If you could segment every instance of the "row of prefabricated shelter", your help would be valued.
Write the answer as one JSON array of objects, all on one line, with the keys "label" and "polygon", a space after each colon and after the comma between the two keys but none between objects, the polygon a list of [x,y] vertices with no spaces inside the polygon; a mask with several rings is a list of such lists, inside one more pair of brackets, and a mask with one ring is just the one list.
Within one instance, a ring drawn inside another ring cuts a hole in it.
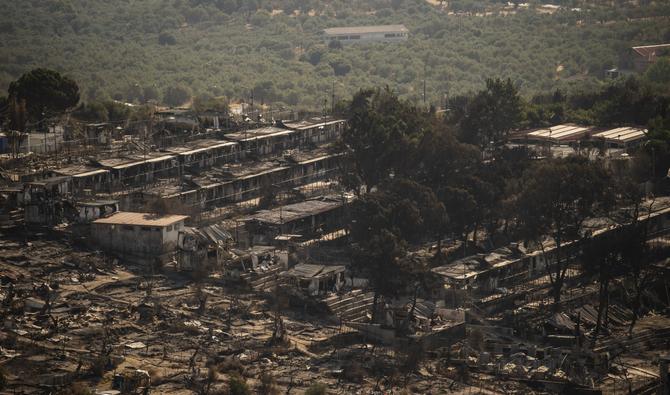
[{"label": "row of prefabricated shelter", "polygon": [[274,126],[226,134],[224,140],[209,139],[192,141],[182,146],[166,148],[158,152],[137,153],[109,158],[92,160],[86,165],[79,164],[49,171],[53,176],[71,176],[72,194],[112,192],[149,184],[161,179],[169,179],[179,177],[184,174],[196,172],[218,165],[234,164],[246,160],[250,160],[270,156],[278,156],[292,149],[306,150],[338,139],[347,123],[343,120],[318,120],[314,120],[282,124],[278,123],[281,127]]},{"label": "row of prefabricated shelter", "polygon": [[[196,140],[180,146],[166,148],[160,151],[139,152],[103,158],[89,158],[87,162],[44,171],[17,181],[1,190],[15,197],[16,204],[26,208],[26,221],[30,223],[55,224],[63,217],[63,202],[94,202],[101,199],[118,201],[120,209],[131,210],[139,208],[132,204],[138,194],[145,200],[152,197],[163,199],[166,203],[177,202],[183,207],[202,209],[209,206],[239,202],[258,198],[268,188],[290,189],[336,177],[341,168],[341,154],[332,152],[326,145],[338,139],[347,123],[343,120],[312,120],[297,122],[233,133],[222,140],[208,139]],[[84,217],[91,218],[85,212]]]},{"label": "row of prefabricated shelter", "polygon": [[[493,295],[501,296],[507,289],[525,285],[548,274],[548,267],[555,265],[558,251],[554,241],[549,237],[539,245],[524,247],[523,243],[514,243],[487,253],[473,255],[430,269],[442,280],[444,287],[434,289],[434,298],[445,298],[457,305],[466,292],[475,300],[481,309],[486,309],[488,304],[495,305]],[[665,237],[670,229],[670,207],[662,206],[648,213],[640,214],[639,221],[647,226],[647,230],[650,238]],[[581,257],[583,246],[581,240],[564,242],[560,252],[562,259]],[[619,231],[621,227],[613,224],[603,225],[601,220],[594,220],[590,231],[595,239],[611,232]],[[512,298],[525,297],[521,293],[508,295]]]},{"label": "row of prefabricated shelter", "polygon": [[200,175],[188,177],[183,183],[160,185],[143,189],[142,194],[146,197],[152,196],[161,199],[165,202],[177,202],[183,206],[203,208],[210,206],[247,201],[259,197],[268,190],[285,191],[308,184],[336,178],[345,164],[341,161],[342,153],[331,153],[326,150],[317,148],[311,151],[303,152],[302,157],[296,158],[289,155],[279,158],[273,158],[260,161],[244,162],[207,171]]}]

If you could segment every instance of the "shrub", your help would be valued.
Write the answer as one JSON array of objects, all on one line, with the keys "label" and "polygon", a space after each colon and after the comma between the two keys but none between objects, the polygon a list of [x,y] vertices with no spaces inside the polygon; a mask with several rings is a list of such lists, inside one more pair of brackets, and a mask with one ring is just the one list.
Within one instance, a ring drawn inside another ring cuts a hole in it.
[{"label": "shrub", "polygon": [[6,371],[2,368],[0,366],[0,391],[2,391],[7,385],[8,380],[7,377]]},{"label": "shrub", "polygon": [[329,49],[341,49],[343,48],[343,44],[339,41],[335,40],[331,40],[328,45]]},{"label": "shrub", "polygon": [[244,378],[238,375],[232,375],[229,380],[229,395],[251,395],[251,392]]},{"label": "shrub", "polygon": [[230,374],[231,373],[236,375],[240,375],[244,374],[244,367],[239,360],[232,357],[227,357],[225,360],[217,365],[217,370],[222,373],[226,373]]},{"label": "shrub", "polygon": [[163,383],[164,379],[162,372],[158,369],[156,368],[152,368],[148,370],[148,373],[150,377],[150,381],[152,385],[157,386]]},{"label": "shrub", "polygon": [[366,374],[360,363],[357,361],[353,361],[345,367],[343,374],[346,379],[352,382],[362,382],[362,381]]},{"label": "shrub", "polygon": [[74,383],[59,392],[58,391],[58,395],[93,395],[93,392],[86,386],[80,383]]},{"label": "shrub", "polygon": [[330,64],[336,76],[344,76],[350,72],[351,70],[351,65],[345,61],[341,60],[336,60],[330,63]]},{"label": "shrub", "polygon": [[309,387],[305,393],[305,395],[326,395],[327,393],[327,388],[325,384],[321,383],[314,383]]},{"label": "shrub", "polygon": [[168,87],[165,92],[163,99],[164,103],[173,106],[177,106],[181,105],[190,100],[191,96],[191,91],[187,88],[183,86],[175,86],[173,87]]},{"label": "shrub", "polygon": [[261,374],[260,379],[261,384],[258,389],[258,395],[278,395],[279,391],[276,385],[276,381],[274,377],[271,373],[265,372]]},{"label": "shrub", "polygon": [[159,34],[158,41],[160,45],[170,45],[168,46],[176,45],[177,41],[175,36],[169,33],[164,32]]}]

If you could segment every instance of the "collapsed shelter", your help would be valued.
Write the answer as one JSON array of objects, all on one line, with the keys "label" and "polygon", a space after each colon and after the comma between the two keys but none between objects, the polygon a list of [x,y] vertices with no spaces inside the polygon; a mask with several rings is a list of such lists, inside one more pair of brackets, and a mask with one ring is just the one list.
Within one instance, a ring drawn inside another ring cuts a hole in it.
[{"label": "collapsed shelter", "polygon": [[343,203],[342,199],[329,198],[311,200],[284,206],[269,210],[263,210],[242,220],[253,239],[253,244],[268,244],[277,237],[283,234],[292,234],[306,237],[313,236],[320,236],[325,233],[339,229],[342,225],[341,218]]},{"label": "collapsed shelter", "polygon": [[289,283],[293,284],[299,289],[311,295],[325,295],[331,292],[338,290],[344,285],[343,275],[346,267],[339,265],[328,266],[324,265],[306,264],[302,263],[296,265],[282,275],[289,279]]}]

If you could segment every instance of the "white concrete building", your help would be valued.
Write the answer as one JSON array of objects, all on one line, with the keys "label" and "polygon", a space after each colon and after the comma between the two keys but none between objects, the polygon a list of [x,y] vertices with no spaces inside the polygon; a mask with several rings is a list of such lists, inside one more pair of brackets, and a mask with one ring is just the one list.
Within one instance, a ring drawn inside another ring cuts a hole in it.
[{"label": "white concrete building", "polygon": [[161,215],[145,213],[127,212],[118,212],[108,217],[95,220],[92,224],[92,235],[97,245],[115,254],[133,258],[165,261],[169,254],[177,249],[180,231],[184,229],[184,221],[189,217],[182,215]]},{"label": "white concrete building", "polygon": [[379,26],[340,27],[324,29],[324,40],[328,43],[332,41],[337,41],[343,44],[354,43],[392,42],[396,42],[407,41],[409,34],[409,30],[403,25],[381,25]]}]

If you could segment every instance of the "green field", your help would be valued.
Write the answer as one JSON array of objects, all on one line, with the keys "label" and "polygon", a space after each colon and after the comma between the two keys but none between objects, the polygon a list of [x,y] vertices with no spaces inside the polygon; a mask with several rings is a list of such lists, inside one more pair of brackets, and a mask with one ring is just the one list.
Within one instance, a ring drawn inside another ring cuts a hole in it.
[{"label": "green field", "polygon": [[[581,11],[565,10],[543,15],[532,8],[515,10],[513,15],[500,16],[501,3],[459,1],[451,6],[474,11],[490,10],[493,14],[453,15],[426,2],[393,0],[339,1],[127,0],[28,0],[4,2],[0,20],[0,90],[5,91],[9,83],[34,67],[51,67],[79,81],[83,101],[115,98],[130,101],[162,98],[166,88],[180,86],[197,95],[227,96],[233,100],[248,98],[253,88],[255,101],[319,109],[334,87],[337,98],[350,97],[358,88],[388,85],[402,97],[421,102],[424,77],[429,102],[439,104],[446,93],[456,95],[481,89],[487,77],[510,77],[525,95],[570,86],[589,87],[602,83],[603,71],[611,67],[630,68],[629,46],[670,42],[670,5],[651,2],[643,6],[597,7],[570,1],[569,6],[581,6]],[[368,45],[331,49],[318,38],[324,27],[403,23],[412,31],[408,43]]]}]

